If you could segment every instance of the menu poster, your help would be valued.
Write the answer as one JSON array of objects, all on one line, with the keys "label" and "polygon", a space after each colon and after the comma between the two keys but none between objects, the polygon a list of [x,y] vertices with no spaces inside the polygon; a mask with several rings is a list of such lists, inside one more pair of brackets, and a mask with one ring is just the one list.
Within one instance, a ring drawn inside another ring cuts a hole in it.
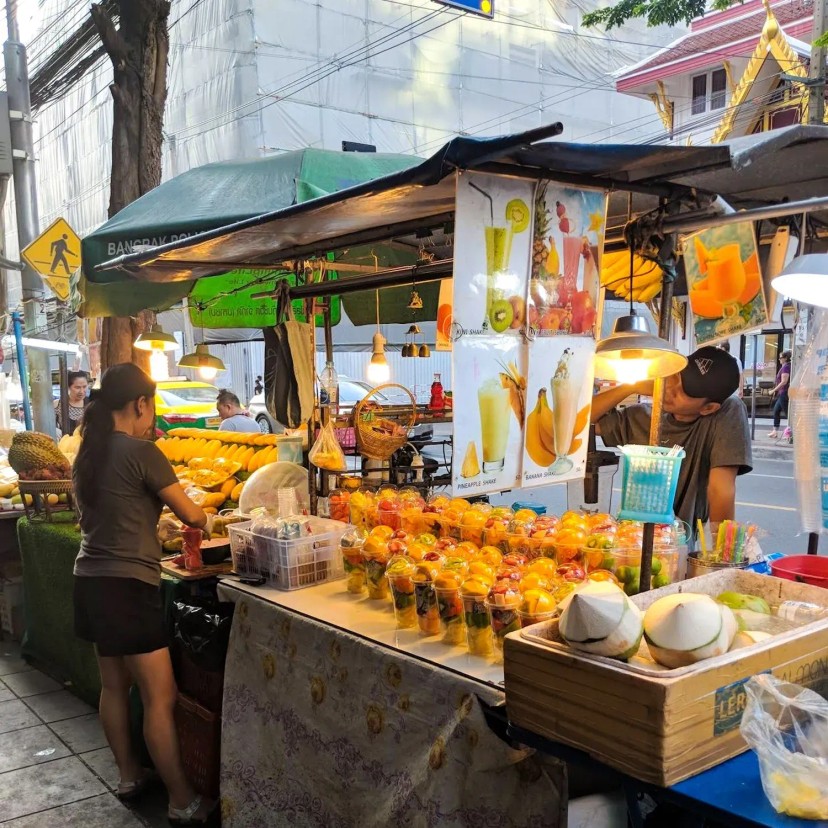
[{"label": "menu poster", "polygon": [[522,475],[522,487],[527,488],[583,478],[585,471],[590,413],[593,393],[593,360],[595,344],[591,338],[580,336],[557,336],[536,339],[530,347],[527,383],[525,434],[525,450]]},{"label": "menu poster", "polygon": [[531,215],[530,206],[533,202],[535,182],[476,173],[463,173],[458,176],[457,185],[454,248],[454,314],[455,330],[463,336],[476,335],[519,336],[526,325],[526,296],[531,238]]},{"label": "menu poster", "polygon": [[537,188],[534,201],[534,218],[531,253],[532,257],[528,299],[528,323],[536,336],[549,336],[577,334],[594,337],[598,318],[600,274],[600,262],[604,239],[607,202],[605,191],[576,189],[561,186],[549,181],[541,181]]},{"label": "menu poster", "polygon": [[453,279],[442,279],[440,285],[436,325],[436,351],[452,351],[453,300]]},{"label": "menu poster", "polygon": [[525,414],[525,359],[526,349],[522,337],[486,336],[461,336],[453,345],[454,453],[452,468],[454,495],[464,497],[510,489],[519,484],[523,451],[523,425]]},{"label": "menu poster", "polygon": [[747,221],[702,231],[685,240],[684,260],[690,304],[693,315],[695,336],[698,346],[730,338],[764,326],[768,321],[768,312],[763,287],[753,223]]}]

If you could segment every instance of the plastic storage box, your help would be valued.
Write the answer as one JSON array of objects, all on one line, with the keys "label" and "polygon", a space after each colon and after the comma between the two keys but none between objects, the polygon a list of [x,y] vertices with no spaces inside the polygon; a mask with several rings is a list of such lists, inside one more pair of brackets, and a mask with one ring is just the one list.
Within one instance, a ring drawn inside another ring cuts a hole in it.
[{"label": "plastic storage box", "polygon": [[686,454],[683,449],[674,454],[671,448],[652,446],[626,445],[621,447],[622,457],[621,507],[619,513],[620,519],[656,523],[672,523],[674,518],[673,507],[681,463]]},{"label": "plastic storage box", "polygon": [[244,577],[264,578],[267,584],[283,590],[291,590],[307,587],[344,577],[344,569],[339,547],[340,539],[350,527],[342,522],[311,516],[307,522],[313,532],[297,539],[283,540],[251,531],[252,521],[228,526],[233,566],[236,573]]}]

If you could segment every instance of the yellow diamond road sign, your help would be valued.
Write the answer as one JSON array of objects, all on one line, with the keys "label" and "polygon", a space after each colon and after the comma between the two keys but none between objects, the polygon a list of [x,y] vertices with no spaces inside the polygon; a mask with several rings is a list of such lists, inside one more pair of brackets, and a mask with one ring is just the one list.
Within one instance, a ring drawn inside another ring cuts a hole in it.
[{"label": "yellow diamond road sign", "polygon": [[40,274],[46,284],[61,301],[66,301],[70,294],[70,277],[80,266],[81,261],[80,238],[63,218],[59,218],[22,251],[22,256],[29,265]]}]

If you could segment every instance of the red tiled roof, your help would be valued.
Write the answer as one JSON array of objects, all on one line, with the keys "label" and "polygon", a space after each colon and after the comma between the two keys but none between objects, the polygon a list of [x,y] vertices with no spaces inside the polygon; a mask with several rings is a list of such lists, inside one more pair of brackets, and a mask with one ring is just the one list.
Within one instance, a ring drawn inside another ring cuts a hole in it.
[{"label": "red tiled roof", "polygon": [[[670,47],[655,55],[647,62],[636,66],[628,72],[618,76],[619,85],[629,86],[629,81],[664,64],[683,61],[717,49],[725,53],[735,43],[761,34],[766,17],[765,9],[761,3],[750,2],[741,7],[736,6],[724,12],[712,14],[693,22],[690,33],[676,42]],[[813,0],[783,0],[771,4],[775,16],[782,28],[798,23],[806,23],[813,18]],[[749,49],[737,49],[730,54],[749,54],[753,47]],[[717,24],[715,18],[723,17],[722,23]],[[740,10],[744,16],[733,19]]]}]

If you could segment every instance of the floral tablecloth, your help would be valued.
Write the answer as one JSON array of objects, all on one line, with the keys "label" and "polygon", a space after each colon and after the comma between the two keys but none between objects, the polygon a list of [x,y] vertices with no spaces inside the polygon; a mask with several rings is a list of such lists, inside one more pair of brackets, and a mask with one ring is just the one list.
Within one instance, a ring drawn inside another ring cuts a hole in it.
[{"label": "floral tablecloth", "polygon": [[219,587],[221,599],[237,602],[226,666],[222,732],[221,799],[223,828],[261,828],[284,825],[324,828],[416,826],[495,828],[558,828],[566,823],[566,774],[564,766],[524,750],[513,750],[487,727],[479,700],[495,705],[504,698],[500,691],[344,632],[224,584]]}]

